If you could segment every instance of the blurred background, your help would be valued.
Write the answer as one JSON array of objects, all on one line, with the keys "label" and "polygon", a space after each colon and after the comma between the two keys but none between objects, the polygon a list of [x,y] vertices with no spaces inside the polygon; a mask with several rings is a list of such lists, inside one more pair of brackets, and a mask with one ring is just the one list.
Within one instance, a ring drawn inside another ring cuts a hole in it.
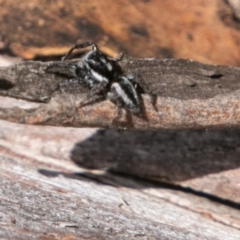
[{"label": "blurred background", "polygon": [[90,1],[62,0],[0,0],[0,53],[19,57],[23,59],[46,60],[52,60],[60,58],[72,45],[78,41],[92,40],[97,42],[103,51],[113,56],[121,52],[136,57],[178,58],[193,59],[205,63],[240,66],[240,0],[197,0],[193,1],[185,0],[124,0],[112,1],[108,0],[100,1],[94,0]]}]

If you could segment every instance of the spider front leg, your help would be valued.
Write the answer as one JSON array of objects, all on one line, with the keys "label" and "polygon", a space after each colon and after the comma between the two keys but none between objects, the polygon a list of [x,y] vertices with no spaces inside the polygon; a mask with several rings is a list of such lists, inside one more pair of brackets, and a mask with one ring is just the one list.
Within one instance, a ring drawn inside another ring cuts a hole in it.
[{"label": "spider front leg", "polygon": [[107,99],[108,99],[112,102],[117,106],[117,116],[113,119],[116,120],[117,120],[121,118],[122,114],[123,105],[121,100],[117,94],[117,93],[113,87],[111,87],[111,91],[107,93]]},{"label": "spider front leg", "polygon": [[97,95],[102,93],[102,95],[105,91],[108,84],[108,81],[103,81],[98,84],[92,87],[92,88],[89,95],[87,96],[89,97],[93,97],[91,96]]},{"label": "spider front leg", "polygon": [[99,50],[97,44],[91,41],[89,41],[82,43],[78,43],[72,46],[68,52],[62,59],[62,61],[68,60],[67,59],[75,49],[79,49],[84,48],[91,46],[92,46],[92,50],[97,51]]},{"label": "spider front leg", "polygon": [[122,116],[122,112],[123,108],[122,104],[119,102],[116,103],[117,107],[117,114],[115,118],[114,117],[114,121],[115,121],[119,120]]},{"label": "spider front leg", "polygon": [[117,62],[122,61],[123,57],[124,57],[124,53],[122,51],[117,57],[113,58],[108,57],[110,58],[109,59]]},{"label": "spider front leg", "polygon": [[90,93],[86,96],[85,100],[83,100],[80,104],[81,108],[82,107],[89,104],[95,103],[101,101],[105,99],[104,92],[107,85],[107,82],[101,82],[101,83],[92,87]]},{"label": "spider front leg", "polygon": [[103,95],[96,95],[94,96],[90,97],[92,98],[87,98],[84,100],[80,102],[79,107],[81,108],[88,105],[92,105],[96,103],[101,102],[105,100],[105,96]]},{"label": "spider front leg", "polygon": [[110,92],[107,94],[107,98],[115,104],[117,108],[117,115],[113,118],[112,122],[113,126],[117,128],[119,130],[123,128],[129,127],[133,127],[133,123],[132,119],[131,114],[129,111],[125,110],[126,112],[126,120],[125,122],[121,122],[119,121],[122,116],[123,110],[123,105],[120,99],[115,96],[117,95],[113,95],[115,94]]}]

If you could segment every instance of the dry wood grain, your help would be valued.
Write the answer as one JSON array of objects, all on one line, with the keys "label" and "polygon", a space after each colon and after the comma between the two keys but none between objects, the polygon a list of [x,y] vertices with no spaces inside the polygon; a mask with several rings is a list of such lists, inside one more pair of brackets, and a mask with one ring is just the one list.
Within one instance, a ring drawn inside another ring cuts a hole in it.
[{"label": "dry wood grain", "polygon": [[[0,160],[1,175],[0,180],[1,184],[0,193],[0,235],[2,239],[151,239],[239,239],[240,233],[239,205],[233,204],[235,196],[240,196],[236,192],[232,197],[232,204],[221,198],[207,197],[203,188],[200,192],[188,191],[183,188],[148,182],[138,179],[115,175],[102,171],[87,171],[76,166],[70,161],[71,152],[76,142],[83,144],[97,130],[23,125],[8,122],[0,121]],[[224,171],[212,175],[207,172],[205,177],[209,176],[206,185],[226,182],[226,177],[222,178]],[[102,161],[104,156],[95,155],[89,152],[92,157]],[[93,141],[93,146],[84,149],[93,151],[98,149]],[[132,158],[124,155],[121,159],[127,161]],[[106,137],[118,133],[105,132]],[[136,140],[132,140],[132,150],[136,145]],[[233,191],[233,182],[228,187]],[[156,138],[152,143],[157,144]],[[236,188],[240,189],[236,181]],[[138,137],[133,134],[131,138]],[[150,166],[151,162],[144,164]],[[153,169],[158,166],[152,165]],[[106,148],[106,153],[110,151]],[[160,163],[164,166],[164,162]]]},{"label": "dry wood grain", "polygon": [[[176,123],[169,118],[175,113],[161,107],[168,102],[170,107],[178,113],[182,111],[177,104],[189,104],[198,102],[201,107],[198,113],[196,104],[192,106],[196,114],[195,123],[206,122],[213,118],[210,128],[223,128],[225,131],[205,131],[206,126],[196,125],[205,130],[199,131],[182,130],[178,131],[149,131],[150,127],[146,127],[147,131],[136,131],[138,127],[143,130],[145,126],[138,123],[141,119],[134,121],[135,131],[102,130],[66,127],[34,126],[29,124],[72,126],[84,126],[90,123],[105,127],[112,127],[112,120],[115,114],[115,106],[107,101],[81,109],[72,106],[77,106],[86,93],[80,89],[74,93],[69,89],[64,92],[54,91],[61,81],[66,81],[65,77],[45,74],[46,63],[29,62],[1,69],[2,95],[11,97],[1,97],[1,116],[9,121],[0,121],[0,238],[5,239],[149,239],[239,239],[240,234],[239,201],[240,192],[239,183],[239,134],[237,130],[229,130],[228,126],[238,126],[238,72],[238,68],[211,66],[196,63],[193,73],[198,75],[198,70],[204,74],[194,79],[197,83],[196,94],[188,93],[193,88],[188,85],[184,88],[185,94],[172,91],[174,85],[164,89],[163,97],[159,96],[157,106],[171,121],[163,123],[170,129],[178,126],[190,129],[197,127],[181,120]],[[130,75],[134,73],[136,65],[127,63],[129,59],[121,64]],[[155,114],[148,96],[143,96],[151,123],[151,111]],[[214,110],[214,114],[199,115],[206,109],[207,104]],[[215,86],[222,83],[223,88],[217,88],[212,91],[201,91]],[[237,119],[223,118],[231,110]],[[168,72],[163,72],[161,77],[167,76],[165,81],[172,79]],[[143,76],[151,76],[151,71],[143,71]],[[179,76],[179,68],[172,64],[173,68]],[[14,98],[28,99],[38,102],[28,102]],[[180,117],[185,121],[188,117],[186,112]],[[230,105],[220,105],[234,102],[235,109]],[[49,103],[38,103],[41,101],[50,99]],[[79,118],[81,111],[86,114]],[[200,97],[196,99],[198,92]]]},{"label": "dry wood grain", "polygon": [[[126,56],[121,63],[124,73],[136,76],[140,75],[146,83],[150,90],[150,93],[157,95],[157,99],[155,107],[152,104],[148,95],[142,95],[145,108],[146,119],[131,115],[123,115],[117,123],[113,121],[117,114],[115,105],[108,101],[92,104],[79,108],[81,102],[89,91],[79,84],[78,86],[69,84],[66,89],[59,89],[59,84],[63,82],[69,82],[68,78],[54,74],[47,73],[45,70],[55,62],[40,63],[42,62],[24,62],[0,69],[0,95],[7,96],[38,102],[45,102],[29,106],[26,108],[21,108],[17,102],[16,107],[10,107],[4,106],[4,98],[0,110],[0,118],[3,119],[20,123],[64,126],[83,127],[99,127],[108,128],[115,127],[127,129],[140,129],[144,130],[169,129],[214,129],[218,128],[222,129],[239,127],[240,117],[240,87],[238,77],[240,72],[239,68],[201,64],[193,61],[176,59],[178,60],[137,59]],[[67,65],[74,63],[76,60],[62,63]]]}]

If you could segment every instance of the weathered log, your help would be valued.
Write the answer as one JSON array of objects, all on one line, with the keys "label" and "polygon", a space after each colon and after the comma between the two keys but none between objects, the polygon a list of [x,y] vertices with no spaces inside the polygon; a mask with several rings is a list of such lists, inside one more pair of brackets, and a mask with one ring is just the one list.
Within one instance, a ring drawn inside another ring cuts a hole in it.
[{"label": "weathered log", "polygon": [[[62,91],[57,91],[60,81],[66,81],[65,77],[48,74],[44,70],[49,63],[24,62],[1,70],[1,94],[9,97],[1,97],[0,117],[9,121],[0,121],[0,167],[1,171],[0,206],[0,238],[8,239],[155,239],[238,239],[240,235],[239,200],[239,135],[237,130],[227,130],[229,126],[238,126],[239,119],[238,112],[239,85],[238,80],[239,68],[212,66],[181,60],[142,60],[126,58],[122,66],[127,74],[139,73],[152,84],[156,78],[151,70],[158,71],[164,87],[155,87],[163,91],[159,93],[157,102],[158,114],[151,104],[149,96],[143,95],[148,122],[133,116],[135,132],[119,132],[115,130],[82,129],[45,126],[31,126],[26,124],[55,125],[76,127],[81,126],[91,126],[112,127],[112,120],[115,114],[115,106],[106,101],[81,108],[77,106],[86,94],[86,89],[71,87]],[[204,129],[221,127],[223,131],[189,131],[193,128]],[[189,129],[178,131],[149,131],[150,129]],[[167,72],[161,71],[161,65],[156,67],[156,63],[162,63]],[[33,101],[29,102],[19,100],[12,101],[14,97]],[[76,166],[73,162],[82,167],[97,169],[87,170]],[[148,64],[141,68],[142,61]],[[188,66],[186,71],[181,63]],[[171,69],[166,68],[166,64],[170,64]],[[183,111],[184,107],[193,111]],[[137,131],[143,129],[148,131]]]},{"label": "weathered log", "polygon": [[[239,169],[230,170],[234,167],[229,166],[229,170],[217,172],[210,174],[209,165],[205,168],[205,173],[200,169],[199,175],[189,177],[189,182],[181,182],[190,188],[145,181],[127,176],[121,176],[101,171],[87,171],[74,165],[71,159],[76,144],[85,147],[85,151],[77,154],[89,160],[90,156],[104,162],[104,157],[98,155],[98,148],[105,148],[106,158],[111,152],[101,137],[98,146],[94,142],[87,147],[90,136],[97,130],[91,129],[83,129],[24,125],[0,121],[0,166],[1,170],[0,183],[0,239],[160,239],[239,239],[240,234],[239,193],[238,183]],[[231,145],[223,147],[228,142],[234,142],[236,138],[218,133],[215,137],[223,137],[222,147],[224,152]],[[134,149],[139,142],[139,135],[135,135],[136,132],[131,132],[129,148]],[[127,146],[123,145],[116,150],[117,146],[112,151],[118,151],[122,160],[133,161],[134,156],[121,155],[121,151]],[[95,134],[105,136],[107,140],[111,136],[122,136],[119,132],[108,131]],[[158,168],[161,172],[161,166],[145,161],[145,169]],[[165,139],[165,146],[167,151],[167,135],[171,144],[172,134],[165,133],[157,134]],[[172,175],[176,174],[181,167],[181,161],[176,162],[179,168],[172,168]],[[162,144],[153,133],[152,145]],[[166,170],[169,163],[167,160],[160,163]],[[150,140],[142,134],[141,141],[146,143]],[[142,168],[144,163],[140,161],[134,168]],[[137,149],[139,159],[146,156]],[[201,137],[201,133],[194,133],[192,137]],[[171,179],[171,169],[174,165],[169,165],[169,173]],[[185,154],[190,154],[193,149],[186,150]],[[203,166],[209,159],[202,159]],[[182,138],[189,137],[182,132]],[[177,143],[181,145],[180,135]],[[186,162],[182,167],[187,168]],[[220,193],[221,185],[224,187]],[[228,140],[224,141],[225,136]]]},{"label": "weathered log", "polygon": [[[126,56],[121,63],[124,73],[141,77],[149,89],[149,93],[157,96],[155,108],[151,103],[149,96],[144,93],[142,97],[144,102],[146,119],[140,118],[133,115],[130,118],[124,115],[118,122],[117,128],[131,128],[144,130],[169,129],[199,129],[239,127],[240,119],[240,83],[239,79],[240,69],[235,67],[208,65],[186,60],[178,60],[136,59]],[[13,97],[38,102],[45,102],[23,109],[18,107],[8,108],[2,105],[0,108],[0,118],[20,123],[80,127],[97,127],[110,128],[115,126],[113,120],[116,116],[116,106],[109,101],[105,101],[93,104],[83,107],[79,107],[80,102],[85,98],[88,92],[83,86],[70,84],[64,89],[59,89],[59,84],[64,81],[71,81],[67,78],[56,74],[51,74],[46,72],[46,68],[55,63],[32,62],[20,63],[7,68],[0,68],[0,79],[1,95]],[[60,64],[72,64],[71,60]]]}]

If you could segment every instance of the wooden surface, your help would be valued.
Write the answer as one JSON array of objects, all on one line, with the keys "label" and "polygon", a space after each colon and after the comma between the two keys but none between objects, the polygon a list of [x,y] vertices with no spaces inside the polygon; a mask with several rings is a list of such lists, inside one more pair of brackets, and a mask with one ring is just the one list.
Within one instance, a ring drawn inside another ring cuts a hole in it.
[{"label": "wooden surface", "polygon": [[[239,150],[240,136],[238,130],[230,130],[225,127],[221,130],[210,131],[205,129],[201,131],[182,130],[176,131],[129,131],[105,130],[64,127],[36,126],[9,122],[12,121],[24,122],[24,118],[11,118],[7,109],[16,116],[18,107],[31,114],[33,108],[39,107],[39,103],[27,102],[6,97],[1,97],[1,106],[8,115],[8,121],[0,120],[0,167],[1,171],[0,182],[0,239],[135,239],[240,239],[240,225]],[[19,79],[14,78],[10,71],[5,77],[10,80],[15,80],[14,85],[24,79],[35,80],[23,76]],[[55,79],[53,74],[51,85],[45,85],[45,90],[52,86],[62,78]],[[27,88],[20,88],[15,93],[24,93],[24,89],[29,93]],[[34,70],[35,76],[43,74]],[[30,123],[36,123],[33,118],[29,118]],[[114,115],[114,108],[107,109]],[[37,119],[44,119],[40,113]],[[226,99],[230,100],[231,90]],[[103,105],[110,106],[106,100]],[[44,121],[41,123],[50,124],[51,122]],[[82,97],[77,93],[76,99]],[[178,98],[179,102],[186,101]],[[198,101],[207,101],[202,98]]]},{"label": "wooden surface", "polygon": [[[92,146],[85,146],[85,151],[76,155],[85,159],[92,158],[101,162],[111,154],[111,146],[102,141],[97,145],[90,139],[99,135],[108,138],[112,135],[121,135],[121,133],[108,131],[97,132],[93,129],[80,129],[23,125],[0,121],[0,157],[1,177],[0,206],[1,210],[0,233],[0,239],[159,239],[239,239],[240,234],[239,201],[239,167],[222,170],[214,173],[209,173],[209,155],[202,159],[202,165],[208,162],[208,166],[203,168],[202,176],[193,175],[186,181],[179,181],[179,186],[144,181],[140,179],[132,178],[128,175],[122,176],[101,171],[93,171],[87,172],[73,164],[71,157],[76,144],[84,146],[88,141],[92,142]],[[182,163],[175,157],[175,167],[167,160],[161,162],[161,166],[154,165],[149,157],[150,162],[145,161],[145,167],[152,168],[157,168],[161,171],[168,166],[169,178],[183,169],[191,169],[191,164]],[[122,144],[117,148],[112,148],[112,154],[119,155],[121,159],[115,157],[115,161],[119,161],[119,167],[126,169],[126,162],[134,160],[134,157],[128,154],[122,157],[126,145]],[[132,134],[132,143],[128,147],[139,154],[138,158],[145,156],[144,150],[136,149],[139,144],[139,135]],[[162,144],[167,144],[168,133],[157,134],[166,140],[163,143],[154,136],[150,144],[157,145],[162,148]],[[99,148],[105,148],[106,154],[101,156],[97,152]],[[139,164],[135,164],[135,169],[140,169],[144,166],[140,160]],[[216,154],[215,164],[221,160]],[[116,145],[118,140],[111,141],[111,145]],[[197,140],[202,133],[195,133]],[[192,166],[200,164],[200,159],[197,163],[192,162]],[[158,154],[160,160],[165,154]],[[234,140],[229,134],[228,141]],[[204,147],[199,147],[199,151],[204,151]],[[143,133],[142,141],[147,140]],[[181,185],[190,187],[192,189],[181,187]],[[182,149],[175,147],[175,151]],[[221,161],[226,165],[227,161]]]},{"label": "wooden surface", "polygon": [[[131,131],[101,130],[93,128],[72,128],[73,124],[72,117],[76,117],[76,107],[83,96],[79,93],[51,99],[50,104],[21,101],[12,98],[34,99],[49,96],[62,78],[48,75],[49,81],[38,82],[38,78],[27,78],[24,74],[17,78],[8,73],[1,72],[1,80],[6,78],[11,81],[21,80],[17,88],[0,98],[1,118],[9,121],[0,120],[0,239],[44,240],[101,239],[220,239],[240,240],[240,169],[239,152],[240,136],[238,128],[228,129],[239,126],[239,99],[238,74],[231,75],[228,70],[221,76],[215,71],[205,70],[199,75],[210,80],[194,82],[193,78],[187,79],[179,77],[177,83],[185,81],[176,88],[170,84],[163,88],[156,105],[163,115],[157,116],[153,109],[148,96],[143,96],[150,118],[169,131],[151,131],[149,126],[137,118],[132,118],[136,127],[146,131]],[[122,51],[132,56],[168,58],[177,57],[193,59],[203,62],[239,66],[239,25],[238,6],[234,0],[224,1],[220,0],[208,1],[204,0],[175,2],[171,1],[88,1],[84,2],[66,1],[5,1],[0,1],[0,51],[13,53],[25,59],[50,59],[65,53],[71,45],[79,39],[97,41],[105,52],[114,55]],[[91,121],[101,127],[111,127],[116,106],[106,101],[89,107],[85,113],[78,110],[79,116],[89,117],[85,123]],[[122,65],[129,74],[136,70],[135,66]],[[172,75],[160,70],[161,78],[171,79]],[[32,89],[44,91],[30,91],[29,81],[38,85]],[[211,90],[202,92],[202,97],[196,98],[194,91],[200,94],[202,88]],[[156,66],[153,71],[141,73],[149,77],[156,71]],[[3,63],[7,65],[14,60],[5,58]],[[60,118],[56,118],[56,109],[60,110]],[[185,91],[178,91],[180,86],[185,86]],[[199,128],[203,130],[193,131],[189,128]],[[46,126],[36,126],[28,124],[42,124]],[[101,116],[99,122],[99,112],[105,113]],[[33,112],[40,107],[40,111]],[[56,127],[47,125],[61,125]],[[6,84],[5,80],[0,84]]]}]

